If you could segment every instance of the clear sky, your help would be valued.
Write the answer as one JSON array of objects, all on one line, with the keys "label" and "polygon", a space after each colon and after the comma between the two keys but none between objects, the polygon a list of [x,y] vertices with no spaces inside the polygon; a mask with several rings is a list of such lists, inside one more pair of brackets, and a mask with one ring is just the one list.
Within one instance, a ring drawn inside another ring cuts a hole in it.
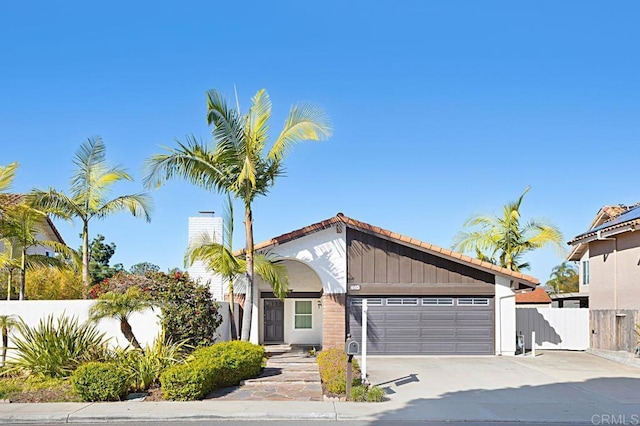
[{"label": "clear sky", "polygon": [[[287,176],[279,180],[270,195],[255,203],[255,235],[258,242],[340,213],[445,247],[471,214],[497,212],[505,202],[516,199],[528,184],[532,186],[523,206],[524,217],[544,218],[560,226],[567,240],[585,230],[602,204],[637,203],[640,109],[639,3],[635,2],[568,1],[504,2],[481,1],[321,1],[167,2],[31,2],[27,0],[0,4],[0,163],[21,162],[14,191],[50,187],[67,189],[74,151],[87,136],[101,135],[107,144],[109,162],[125,164],[138,181],[117,186],[115,194],[141,191],[141,166],[146,158],[190,132],[209,142],[204,93],[214,87],[232,96],[235,84],[243,107],[260,87],[269,90],[274,106],[273,128],[279,128],[290,105],[301,100],[316,102],[329,111],[336,133],[328,142],[300,144],[288,159]],[[151,224],[122,214],[91,225],[92,236],[100,232],[118,245],[114,261],[128,266],[145,260],[166,268],[182,266],[189,217],[201,210],[221,210],[223,198],[175,180],[153,193],[155,212]],[[545,281],[552,267],[563,259],[551,249],[529,256],[532,274]],[[60,231],[71,246],[78,247],[80,227],[58,222]],[[236,246],[243,245],[242,229],[236,230]]]}]

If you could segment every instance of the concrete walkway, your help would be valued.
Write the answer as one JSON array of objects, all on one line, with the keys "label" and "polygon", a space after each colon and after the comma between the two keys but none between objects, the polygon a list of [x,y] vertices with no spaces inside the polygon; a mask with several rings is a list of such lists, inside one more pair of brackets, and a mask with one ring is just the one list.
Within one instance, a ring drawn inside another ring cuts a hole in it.
[{"label": "concrete walkway", "polygon": [[216,390],[207,397],[208,400],[241,401],[323,401],[322,388],[316,358],[308,356],[305,349],[286,346],[268,348],[269,356],[265,369],[259,377],[244,381],[240,386]]}]

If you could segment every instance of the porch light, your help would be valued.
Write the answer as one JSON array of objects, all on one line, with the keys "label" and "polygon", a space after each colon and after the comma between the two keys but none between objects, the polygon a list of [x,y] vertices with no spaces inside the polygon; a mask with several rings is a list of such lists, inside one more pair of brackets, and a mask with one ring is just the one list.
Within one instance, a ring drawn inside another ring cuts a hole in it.
[{"label": "porch light", "polygon": [[317,301],[317,305],[319,309],[322,307],[322,301],[320,299]]}]

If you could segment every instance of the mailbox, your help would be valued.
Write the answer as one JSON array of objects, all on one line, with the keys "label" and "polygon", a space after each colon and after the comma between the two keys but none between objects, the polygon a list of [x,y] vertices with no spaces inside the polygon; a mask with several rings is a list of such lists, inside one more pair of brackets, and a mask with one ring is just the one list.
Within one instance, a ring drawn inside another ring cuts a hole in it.
[{"label": "mailbox", "polygon": [[346,341],[345,347],[345,351],[347,355],[357,355],[360,351],[360,346],[359,342],[355,339],[349,337]]}]

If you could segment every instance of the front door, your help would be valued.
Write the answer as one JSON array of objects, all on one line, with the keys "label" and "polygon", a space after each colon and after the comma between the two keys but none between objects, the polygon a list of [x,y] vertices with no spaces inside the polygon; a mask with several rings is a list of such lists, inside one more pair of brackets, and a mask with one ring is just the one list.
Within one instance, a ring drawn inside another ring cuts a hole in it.
[{"label": "front door", "polygon": [[264,343],[280,343],[284,342],[284,305],[283,301],[276,299],[264,299]]}]

